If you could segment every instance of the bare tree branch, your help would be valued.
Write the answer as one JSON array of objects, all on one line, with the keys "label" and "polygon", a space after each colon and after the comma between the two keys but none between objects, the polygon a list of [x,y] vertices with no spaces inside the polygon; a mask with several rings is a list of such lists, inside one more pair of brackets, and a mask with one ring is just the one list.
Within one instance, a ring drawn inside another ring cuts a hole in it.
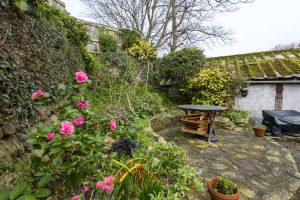
[{"label": "bare tree branch", "polygon": [[253,2],[253,0],[80,0],[86,5],[89,10],[89,16],[97,20],[104,25],[120,28],[126,28],[136,30],[143,36],[146,41],[150,42],[158,48],[164,48],[169,47],[172,51],[188,45],[199,46],[203,44],[208,45],[212,45],[216,43],[227,43],[231,41],[232,32],[219,25],[213,23],[215,16],[220,13],[236,11],[241,4]]}]

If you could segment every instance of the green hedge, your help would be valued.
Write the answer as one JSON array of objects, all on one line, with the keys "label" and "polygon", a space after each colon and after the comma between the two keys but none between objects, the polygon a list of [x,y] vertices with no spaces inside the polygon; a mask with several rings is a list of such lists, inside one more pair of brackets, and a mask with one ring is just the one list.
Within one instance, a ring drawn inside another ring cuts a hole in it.
[{"label": "green hedge", "polygon": [[167,80],[171,80],[172,87],[168,89],[168,95],[174,100],[178,102],[189,102],[190,98],[184,91],[188,84],[188,81],[196,75],[205,64],[205,57],[202,50],[195,48],[185,48],[180,50],[172,52],[159,59],[155,63],[155,67],[151,75],[151,80],[153,84],[158,84],[163,79]]},{"label": "green hedge", "polygon": [[83,46],[88,42],[88,37],[85,33],[84,27],[78,23],[75,19],[60,11],[44,4],[40,4],[36,6],[31,5],[31,9],[25,12],[12,7],[8,0],[4,0],[0,5],[0,83],[0,94],[1,98],[0,105],[0,119],[1,123],[11,120],[12,117],[18,118],[19,122],[25,124],[30,116],[34,114],[33,105],[31,99],[31,95],[33,91],[41,89],[50,93],[49,103],[55,102],[63,97],[59,95],[58,85],[61,84],[69,85],[71,81],[70,77],[76,70],[81,69],[85,70],[86,64],[83,59],[82,52]]}]

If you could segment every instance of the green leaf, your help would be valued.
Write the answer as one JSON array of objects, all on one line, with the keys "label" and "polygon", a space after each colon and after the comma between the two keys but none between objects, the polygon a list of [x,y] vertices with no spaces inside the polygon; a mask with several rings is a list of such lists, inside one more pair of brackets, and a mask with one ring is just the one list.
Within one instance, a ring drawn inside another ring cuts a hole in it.
[{"label": "green leaf", "polygon": [[54,164],[55,165],[63,160],[63,156],[62,155],[58,155],[52,160],[52,164]]},{"label": "green leaf", "polygon": [[26,182],[22,182],[20,183],[19,183],[11,190],[9,198],[10,200],[14,200],[23,193],[23,192],[27,187],[28,186]]},{"label": "green leaf", "polygon": [[48,174],[46,175],[39,180],[37,184],[38,185],[38,189],[39,188],[45,187],[52,179],[53,181],[53,176],[52,178],[51,174]]},{"label": "green leaf", "polygon": [[29,194],[25,194],[27,195],[23,195],[16,199],[19,200],[35,200],[37,199],[33,196],[35,195]]},{"label": "green leaf", "polygon": [[23,11],[27,11],[28,9],[29,8],[26,0],[15,0],[14,2],[13,0],[13,5],[19,9],[19,10]]},{"label": "green leaf", "polygon": [[50,152],[48,153],[51,154],[55,154],[59,152],[60,150],[61,152],[61,148],[59,147],[55,147],[57,148],[52,148]]},{"label": "green leaf", "polygon": [[36,198],[43,198],[47,197],[51,195],[51,191],[47,188],[39,188],[34,194]]},{"label": "green leaf", "polygon": [[67,87],[63,84],[59,84],[58,87],[59,90],[65,90],[66,88]]},{"label": "green leaf", "polygon": [[10,191],[8,188],[3,189],[5,188],[1,189],[0,190],[0,200],[8,200],[9,199]]},{"label": "green leaf", "polygon": [[32,193],[31,192],[31,187],[29,186],[28,185],[22,193],[24,195]]}]

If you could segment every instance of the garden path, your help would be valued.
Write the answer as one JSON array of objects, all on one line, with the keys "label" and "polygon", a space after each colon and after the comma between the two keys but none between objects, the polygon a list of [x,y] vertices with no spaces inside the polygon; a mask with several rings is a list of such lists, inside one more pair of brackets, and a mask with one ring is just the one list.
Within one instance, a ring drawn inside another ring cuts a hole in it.
[{"label": "garden path", "polygon": [[[178,145],[187,149],[189,162],[202,173],[203,181],[206,185],[206,180],[219,175],[226,175],[236,183],[241,188],[241,199],[262,200],[284,200],[297,199],[296,192],[300,185],[300,175],[294,158],[288,149],[269,138],[258,138],[248,131],[231,131],[220,129],[216,131],[219,141],[210,145],[206,142],[198,139],[197,135],[180,133],[181,124],[179,115],[175,115],[165,114],[151,119],[151,128],[168,142],[173,142]],[[195,199],[210,199],[207,191],[204,191],[203,196],[194,198]]]}]

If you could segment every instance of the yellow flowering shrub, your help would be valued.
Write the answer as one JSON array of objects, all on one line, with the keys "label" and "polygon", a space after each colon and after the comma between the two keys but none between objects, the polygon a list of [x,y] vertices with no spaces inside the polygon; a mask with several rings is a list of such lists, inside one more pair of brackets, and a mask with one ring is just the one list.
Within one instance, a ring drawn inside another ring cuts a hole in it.
[{"label": "yellow flowering shrub", "polygon": [[139,40],[138,42],[132,45],[132,47],[128,48],[126,51],[128,54],[141,60],[151,60],[155,58],[156,58],[157,54],[157,49],[148,42],[147,42],[143,40]]},{"label": "yellow flowering shrub", "polygon": [[217,67],[212,67],[201,70],[199,74],[196,78],[191,79],[188,86],[192,92],[192,103],[196,104],[215,105],[223,105],[231,101],[236,91],[236,86],[235,81],[228,69],[219,67],[215,66]]}]

